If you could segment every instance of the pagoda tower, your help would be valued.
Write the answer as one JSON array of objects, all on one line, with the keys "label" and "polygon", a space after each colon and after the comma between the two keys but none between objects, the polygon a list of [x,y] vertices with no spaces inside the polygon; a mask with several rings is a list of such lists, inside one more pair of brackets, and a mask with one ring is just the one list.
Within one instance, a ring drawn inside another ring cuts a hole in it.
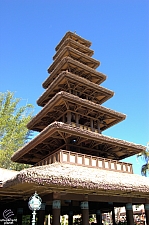
[{"label": "pagoda tower", "polygon": [[[94,52],[90,48],[91,42],[71,32],[67,32],[55,49],[56,53],[53,57],[53,62],[48,69],[49,76],[43,83],[44,92],[37,101],[37,104],[42,107],[41,111],[27,124],[28,129],[39,132],[37,136],[19,150],[15,152],[11,161],[33,165],[33,167],[20,173],[13,183],[8,182],[3,186],[17,189],[27,196],[37,188],[47,205],[48,212],[53,213],[53,225],[60,225],[60,213],[69,213],[69,224],[72,224],[73,218],[71,209],[76,210],[74,215],[80,213],[80,205],[82,212],[82,225],[88,224],[89,217],[89,213],[96,213],[98,225],[102,225],[100,211],[112,210],[114,220],[114,207],[126,206],[128,224],[133,225],[133,214],[131,206],[132,203],[140,204],[140,202],[149,206],[148,194],[149,190],[146,186],[140,183],[145,181],[139,177],[139,184],[133,184],[135,177],[131,164],[122,162],[120,160],[138,153],[146,149],[143,146],[103,135],[103,131],[124,120],[127,117],[123,114],[102,106],[102,103],[113,97],[114,92],[103,87],[101,85],[106,79],[106,75],[96,70],[101,63],[92,57]],[[94,177],[90,173],[87,184],[84,180],[84,172],[87,177],[91,170]],[[131,181],[125,186],[127,175],[131,177]],[[125,177],[125,181],[118,182],[123,174]],[[146,215],[149,222],[149,210],[147,209]],[[74,178],[74,169],[79,174]],[[60,203],[63,207],[60,212]],[[97,183],[93,178],[97,177]],[[140,195],[144,193],[144,198]],[[66,199],[69,206],[66,205]],[[40,174],[42,170],[42,178]],[[56,174],[53,179],[54,172]],[[88,201],[90,210],[88,208]]]},{"label": "pagoda tower", "polygon": [[[120,160],[140,152],[140,146],[120,140],[105,136],[101,132],[124,120],[126,116],[125,115],[110,109],[103,106],[101,104],[111,98],[114,94],[114,92],[99,85],[106,80],[106,75],[96,70],[100,63],[100,62],[91,57],[94,52],[90,48],[91,42],[71,32],[67,32],[55,49],[56,53],[53,58],[53,63],[48,69],[49,76],[43,83],[44,92],[37,101],[37,104],[43,108],[27,125],[28,129],[40,132],[40,134],[12,156],[12,160],[16,162],[37,165],[43,165],[58,161],[62,162],[65,158],[65,162],[78,164],[82,164],[92,166],[90,156],[95,157],[100,157],[112,160]],[[85,154],[89,156],[89,160],[77,159],[78,158],[75,154],[70,157],[70,153],[72,152],[80,155]],[[69,157],[60,157],[64,154],[63,150],[70,152],[68,153]],[[97,161],[94,166],[99,166]],[[131,168],[126,168],[127,173],[129,169]],[[117,168],[114,165],[113,169]]]}]

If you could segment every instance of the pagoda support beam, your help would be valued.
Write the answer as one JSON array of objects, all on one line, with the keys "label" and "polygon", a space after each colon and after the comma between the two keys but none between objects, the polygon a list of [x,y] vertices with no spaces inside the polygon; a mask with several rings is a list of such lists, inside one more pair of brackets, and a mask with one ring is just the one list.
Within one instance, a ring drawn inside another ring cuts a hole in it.
[{"label": "pagoda support beam", "polygon": [[85,202],[81,202],[82,217],[82,225],[89,225],[89,212],[88,201],[83,201]]},{"label": "pagoda support beam", "polygon": [[126,215],[127,225],[134,225],[133,213],[132,204],[131,203],[127,203],[126,206]]},{"label": "pagoda support beam", "polygon": [[149,225],[149,204],[145,204],[144,206],[146,219],[146,224]]}]

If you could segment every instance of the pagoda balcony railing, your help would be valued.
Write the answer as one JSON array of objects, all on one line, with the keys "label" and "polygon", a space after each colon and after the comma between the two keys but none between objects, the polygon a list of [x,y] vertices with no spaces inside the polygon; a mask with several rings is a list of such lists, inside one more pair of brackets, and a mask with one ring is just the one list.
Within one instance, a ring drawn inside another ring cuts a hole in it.
[{"label": "pagoda balcony railing", "polygon": [[92,127],[84,125],[80,124],[77,124],[73,122],[72,121],[70,125],[73,127],[78,127],[83,130],[87,130],[92,131],[96,133],[100,133],[100,131],[99,130],[94,128],[95,127],[91,128]]},{"label": "pagoda balcony railing", "polygon": [[37,166],[41,166],[51,164],[57,162],[65,163],[83,166],[97,168],[114,171],[127,173],[131,173],[132,175],[133,171],[132,164],[118,161],[119,160],[114,160],[90,155],[73,152],[65,150],[58,150],[60,151],[55,152],[39,162],[34,165]]}]

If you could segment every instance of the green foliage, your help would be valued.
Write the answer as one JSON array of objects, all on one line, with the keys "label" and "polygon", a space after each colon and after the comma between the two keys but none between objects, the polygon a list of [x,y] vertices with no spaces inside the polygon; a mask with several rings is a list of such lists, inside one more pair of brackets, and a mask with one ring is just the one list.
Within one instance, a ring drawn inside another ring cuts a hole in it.
[{"label": "green foliage", "polygon": [[22,218],[22,224],[25,225],[29,225],[30,223],[30,215],[23,215]]},{"label": "green foliage", "polygon": [[8,91],[4,93],[0,93],[0,167],[9,169],[20,170],[26,167],[26,165],[15,163],[11,161],[11,157],[13,153],[25,144],[31,136],[31,131],[28,131],[27,127],[26,126],[27,124],[31,119],[33,111],[33,106],[29,104],[27,104],[24,106],[19,107],[19,104],[21,100],[20,98],[15,98],[13,93],[9,91]]},{"label": "green foliage", "polygon": [[82,217],[78,217],[80,218],[75,218],[74,223],[74,225],[81,225],[82,223]]},{"label": "green foliage", "polygon": [[147,176],[147,172],[149,171],[149,144],[148,142],[147,147],[145,151],[143,151],[137,155],[137,157],[141,157],[145,162],[145,163],[146,164],[142,165],[141,172],[142,176]]},{"label": "green foliage", "polygon": [[61,225],[68,225],[68,220],[65,219],[65,215],[63,215],[61,219]]},{"label": "green foliage", "polygon": [[119,221],[118,225],[127,225],[127,221]]}]

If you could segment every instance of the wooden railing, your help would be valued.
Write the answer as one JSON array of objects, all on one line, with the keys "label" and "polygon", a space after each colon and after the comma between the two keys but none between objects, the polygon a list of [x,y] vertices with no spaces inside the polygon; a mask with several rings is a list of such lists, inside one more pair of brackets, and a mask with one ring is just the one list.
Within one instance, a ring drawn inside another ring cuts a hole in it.
[{"label": "wooden railing", "polygon": [[85,154],[63,150],[60,150],[50,155],[46,158],[37,163],[35,166],[39,166],[51,164],[57,162],[67,163],[72,164],[90,167],[99,168],[106,170],[110,170],[120,172],[129,173],[133,173],[133,171],[132,164],[128,163],[122,162],[115,160],[105,158],[93,156]]},{"label": "wooden railing", "polygon": [[92,128],[89,126],[87,126],[80,124],[77,125],[77,124],[73,122],[72,121],[70,125],[73,127],[78,127],[83,130],[87,130],[92,131],[97,133],[101,133],[97,130],[99,129]]}]

